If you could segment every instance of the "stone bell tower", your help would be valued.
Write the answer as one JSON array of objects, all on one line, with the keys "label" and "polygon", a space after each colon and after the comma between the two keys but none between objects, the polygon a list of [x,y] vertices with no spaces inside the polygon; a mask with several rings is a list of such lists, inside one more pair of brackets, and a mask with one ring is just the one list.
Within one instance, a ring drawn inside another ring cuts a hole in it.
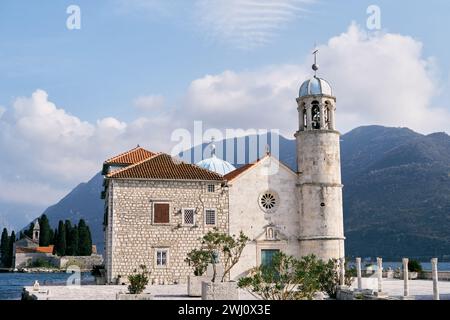
[{"label": "stone bell tower", "polygon": [[34,224],[32,238],[33,241],[39,243],[40,233],[40,227],[39,222],[36,218],[36,220]]},{"label": "stone bell tower", "polygon": [[[324,260],[344,258],[344,238],[341,172],[340,159],[340,134],[335,127],[336,99],[333,94],[331,85],[325,80],[320,78],[316,74],[309,80],[305,81],[302,85],[297,99],[299,119],[299,129],[295,135],[297,143],[297,158],[299,175],[298,186],[300,213],[300,232],[299,236],[300,248],[300,256],[313,254]],[[317,73],[318,67],[316,60],[317,51],[315,51],[315,62],[312,69]]]}]

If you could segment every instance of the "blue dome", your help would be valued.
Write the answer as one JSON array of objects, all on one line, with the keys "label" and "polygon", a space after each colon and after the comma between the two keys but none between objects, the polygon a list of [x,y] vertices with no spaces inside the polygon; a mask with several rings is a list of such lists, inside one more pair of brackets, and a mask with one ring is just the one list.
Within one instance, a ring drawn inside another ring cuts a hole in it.
[{"label": "blue dome", "polygon": [[212,155],[212,157],[201,161],[196,165],[204,169],[215,172],[221,175],[225,175],[237,169],[231,164],[230,163],[219,158],[215,155]]},{"label": "blue dome", "polygon": [[299,97],[301,97],[313,95],[325,95],[332,96],[333,94],[331,85],[325,80],[321,78],[314,76],[314,77],[304,82],[300,88],[299,95]]}]

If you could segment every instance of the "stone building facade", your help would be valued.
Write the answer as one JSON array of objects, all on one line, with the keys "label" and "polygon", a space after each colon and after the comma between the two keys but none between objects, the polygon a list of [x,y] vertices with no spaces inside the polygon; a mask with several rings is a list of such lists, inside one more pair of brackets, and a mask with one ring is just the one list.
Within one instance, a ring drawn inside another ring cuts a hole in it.
[{"label": "stone building facade", "polygon": [[105,189],[101,196],[105,199],[105,261],[108,283],[115,283],[119,277],[124,280],[144,263],[149,269],[154,283],[185,282],[192,269],[185,261],[188,252],[195,248],[200,248],[200,238],[215,227],[225,233],[237,236],[241,230],[252,240],[245,248],[239,263],[231,270],[231,279],[237,279],[256,266],[270,263],[274,255],[280,251],[298,257],[313,254],[324,260],[344,258],[344,240],[341,175],[340,164],[340,135],[335,126],[336,99],[328,82],[315,76],[302,84],[297,101],[299,126],[295,136],[297,140],[297,173],[291,170],[268,152],[262,159],[235,169],[232,165],[217,157],[213,145],[211,158],[204,160],[197,165],[183,163],[165,154],[157,154],[139,147],[106,161],[103,167],[105,178]]},{"label": "stone building facade", "polygon": [[[108,282],[114,282],[119,276],[124,279],[138,269],[140,265],[146,265],[150,272],[152,281],[156,283],[180,283],[185,282],[192,269],[185,261],[188,252],[201,246],[200,238],[209,231],[216,228],[221,232],[228,232],[228,191],[221,176],[188,164],[180,164],[172,161],[169,155],[159,154],[150,159],[150,164],[143,162],[138,162],[137,166],[149,164],[149,168],[164,170],[177,170],[177,166],[183,165],[188,173],[193,175],[188,179],[181,173],[176,173],[179,177],[169,180],[159,176],[147,179],[133,178],[127,170],[107,176],[106,210],[108,215],[106,229],[106,265]],[[168,219],[164,221],[156,221],[155,217],[158,206],[168,208]],[[163,156],[167,162],[163,165],[155,164],[152,160],[156,160]]]}]

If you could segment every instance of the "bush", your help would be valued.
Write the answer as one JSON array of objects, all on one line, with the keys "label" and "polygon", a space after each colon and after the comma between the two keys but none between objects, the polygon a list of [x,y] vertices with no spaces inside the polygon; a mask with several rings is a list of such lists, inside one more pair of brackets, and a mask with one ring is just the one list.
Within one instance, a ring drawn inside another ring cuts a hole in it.
[{"label": "bush", "polygon": [[308,256],[298,260],[281,252],[274,255],[271,265],[265,266],[261,266],[254,269],[249,276],[240,279],[238,285],[241,288],[248,289],[262,297],[265,300],[297,300],[312,299],[315,293],[321,289],[319,278],[320,267],[319,262],[314,256]]},{"label": "bush", "polygon": [[[202,246],[201,250],[193,249],[188,255],[185,261],[194,263],[194,271],[196,275],[203,274],[206,270],[209,263],[211,263],[213,271],[212,282],[216,282],[217,270],[217,263],[223,263],[224,271],[220,282],[225,282],[230,273],[231,269],[237,264],[246,245],[249,241],[249,239],[241,230],[239,236],[232,236],[224,233],[220,233],[215,227],[214,231],[210,231],[201,238]],[[219,253],[223,256],[221,260],[217,259]]]},{"label": "bush", "polygon": [[189,263],[189,265],[193,267],[195,276],[201,276],[206,272],[208,264],[211,262],[211,255],[208,251],[204,250],[201,250],[195,249],[188,253],[186,260],[185,258],[185,262]]},{"label": "bush", "polygon": [[129,279],[130,285],[128,286],[128,290],[130,294],[141,294],[145,289],[148,284],[149,280],[148,275],[149,277],[149,271],[148,273],[147,268],[144,264],[140,266],[141,272],[137,274],[137,270],[133,270],[136,274],[128,276],[128,281]]},{"label": "bush", "polygon": [[43,259],[37,259],[27,264],[27,267],[32,268],[47,268],[52,269],[56,268],[52,263],[47,260]]},{"label": "bush", "polygon": [[[249,276],[240,279],[238,284],[240,288],[247,289],[257,294],[265,300],[311,300],[316,292],[326,292],[331,298],[335,298],[340,282],[339,261],[335,259],[330,259],[327,263],[312,255],[298,259],[280,252],[275,255],[270,266],[261,266],[253,269]],[[351,275],[346,273],[345,283],[348,285],[351,280]]]},{"label": "bush", "polygon": [[416,272],[420,273],[424,270],[423,269],[419,261],[415,260],[409,260],[408,264],[408,268],[409,272]]}]

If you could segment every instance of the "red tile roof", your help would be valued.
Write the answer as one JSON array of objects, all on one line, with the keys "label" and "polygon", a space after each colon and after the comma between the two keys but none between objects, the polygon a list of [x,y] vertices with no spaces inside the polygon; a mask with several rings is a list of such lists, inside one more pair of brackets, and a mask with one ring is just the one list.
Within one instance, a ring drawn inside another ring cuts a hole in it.
[{"label": "red tile roof", "polygon": [[29,247],[31,248],[23,247],[16,247],[16,253],[47,253],[52,254],[54,246],[52,245],[51,245],[47,247],[34,247],[36,248]]},{"label": "red tile roof", "polygon": [[[224,178],[225,180],[230,181],[236,178],[250,169],[260,162],[263,159],[258,159],[256,162],[243,165],[243,166],[225,175]],[[263,160],[265,158],[264,156]]]},{"label": "red tile roof", "polygon": [[139,162],[155,155],[156,154],[143,148],[139,146],[138,147],[116,156],[112,158],[105,161],[105,164],[111,165],[112,164],[131,165]]},{"label": "red tile roof", "polygon": [[199,167],[195,165],[186,163],[167,154],[160,153],[135,164],[113,172],[107,175],[107,178],[128,179],[144,179],[167,180],[192,180],[215,181],[221,181],[225,180],[222,176],[216,173]]}]

